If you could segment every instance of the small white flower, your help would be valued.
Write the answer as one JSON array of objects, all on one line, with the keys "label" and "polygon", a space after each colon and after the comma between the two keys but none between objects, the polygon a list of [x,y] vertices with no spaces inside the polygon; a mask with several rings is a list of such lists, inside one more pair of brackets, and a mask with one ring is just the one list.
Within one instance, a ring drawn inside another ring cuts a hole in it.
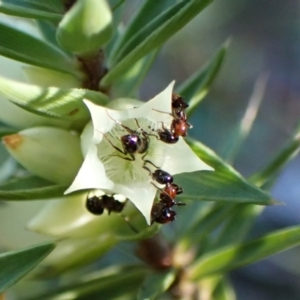
[{"label": "small white flower", "polygon": [[[161,169],[173,175],[185,172],[192,172],[202,170],[214,170],[198,158],[182,138],[175,144],[168,144],[161,141],[155,137],[157,129],[162,127],[162,123],[169,128],[173,119],[171,115],[171,100],[174,81],[165,90],[152,99],[138,107],[133,107],[129,109],[117,111],[96,105],[86,100],[84,101],[91,113],[93,125],[93,132],[91,125],[87,125],[82,135],[82,149],[85,156],[84,162],[77,176],[72,184],[65,193],[69,193],[83,189],[101,189],[108,193],[114,193],[121,194],[128,198],[141,212],[145,217],[149,225],[151,221],[151,210],[157,189],[152,184],[153,180],[148,171],[143,168],[146,160],[150,161]],[[129,133],[124,126],[133,130],[142,135],[143,131],[153,135],[149,135],[149,145],[147,149],[144,153],[135,153],[132,161],[130,155],[121,153],[124,149],[121,143],[120,137]],[[150,163],[146,163],[147,167],[153,172],[155,169]]]}]

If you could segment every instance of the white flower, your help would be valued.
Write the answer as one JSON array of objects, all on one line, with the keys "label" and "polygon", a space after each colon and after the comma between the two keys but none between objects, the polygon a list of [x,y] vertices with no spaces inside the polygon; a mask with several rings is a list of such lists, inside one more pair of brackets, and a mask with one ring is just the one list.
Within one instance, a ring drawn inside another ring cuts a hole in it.
[{"label": "white flower", "polygon": [[[165,90],[152,99],[138,107],[118,111],[96,105],[86,100],[84,101],[91,113],[93,125],[93,133],[91,134],[91,125],[87,125],[82,135],[82,147],[85,157],[84,163],[71,186],[67,189],[66,193],[84,189],[101,189],[108,193],[122,194],[130,200],[139,209],[146,219],[149,225],[151,221],[151,210],[157,189],[152,183],[156,184],[147,170],[143,168],[146,159],[161,169],[173,175],[185,172],[192,172],[202,170],[214,170],[198,158],[182,138],[175,144],[166,144],[155,137],[157,128],[162,128],[162,124],[169,128],[173,119],[171,112],[171,100],[174,81]],[[130,155],[121,153],[125,152],[119,137],[129,134],[124,126],[138,132],[142,138],[142,133],[146,132],[154,135],[149,135],[149,145],[146,151],[142,153],[135,153],[132,161]],[[156,169],[149,163],[145,164],[152,172]]]}]

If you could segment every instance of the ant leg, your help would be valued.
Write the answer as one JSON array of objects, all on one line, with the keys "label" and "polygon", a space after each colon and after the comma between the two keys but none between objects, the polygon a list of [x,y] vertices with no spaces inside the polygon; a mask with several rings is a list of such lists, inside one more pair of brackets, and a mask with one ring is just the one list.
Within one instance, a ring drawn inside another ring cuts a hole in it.
[{"label": "ant leg", "polygon": [[108,114],[107,109],[106,112],[110,119],[111,119],[122,127],[127,130],[127,132],[131,133],[129,134],[133,134],[136,132],[134,131],[128,127],[124,125],[119,121],[114,119]]},{"label": "ant leg", "polygon": [[106,135],[107,134],[105,134],[101,132],[102,134],[113,148],[119,152],[125,155],[129,154],[125,151],[123,151],[112,143]]},{"label": "ant leg", "polygon": [[132,157],[131,158],[119,156],[120,155],[108,155],[111,156],[115,156],[121,158],[125,160],[131,161],[135,161],[135,157],[131,154],[128,154]]},{"label": "ant leg", "polygon": [[147,168],[144,164],[143,167],[141,167],[148,171],[150,176],[152,177],[152,174],[149,168]]},{"label": "ant leg", "polygon": [[[144,166],[148,163],[149,163],[153,166],[158,169],[160,169],[160,168],[150,161],[148,160],[144,160]],[[143,155],[142,159],[144,157]]]},{"label": "ant leg", "polygon": [[155,109],[152,108],[152,110],[162,113],[169,114],[167,115],[174,116],[170,113],[166,112]]}]

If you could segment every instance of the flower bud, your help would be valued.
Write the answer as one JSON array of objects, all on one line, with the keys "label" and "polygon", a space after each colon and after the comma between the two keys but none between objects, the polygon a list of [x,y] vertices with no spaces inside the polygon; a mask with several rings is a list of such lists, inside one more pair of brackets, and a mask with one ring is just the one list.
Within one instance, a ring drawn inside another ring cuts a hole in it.
[{"label": "flower bud", "polygon": [[57,40],[61,47],[78,55],[83,56],[93,55],[99,51],[100,47],[108,41],[112,34],[112,15],[109,7],[105,0],[78,0],[65,15],[59,25],[57,32]]},{"label": "flower bud", "polygon": [[49,127],[36,127],[21,131],[21,132],[3,137],[3,142],[6,148],[13,157],[30,172],[43,178],[59,184],[69,184],[73,180],[79,169],[82,162],[82,156],[80,148],[80,138],[76,135],[68,131],[61,129]]}]

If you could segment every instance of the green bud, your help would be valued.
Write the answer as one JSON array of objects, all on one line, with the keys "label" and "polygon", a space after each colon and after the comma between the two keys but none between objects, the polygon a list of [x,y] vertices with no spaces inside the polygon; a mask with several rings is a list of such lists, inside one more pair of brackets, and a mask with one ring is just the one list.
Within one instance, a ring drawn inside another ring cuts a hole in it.
[{"label": "green bud", "polygon": [[57,40],[61,47],[78,55],[83,56],[88,56],[97,53],[102,45],[106,43],[110,38],[112,34],[112,15],[109,6],[105,0],[78,0],[65,15],[59,25],[56,36]]},{"label": "green bud", "polygon": [[79,79],[69,74],[56,71],[48,69],[31,66],[23,66],[22,69],[29,82],[39,86],[46,87],[53,86],[65,89],[72,88],[81,87],[81,83]]},{"label": "green bud", "polygon": [[36,127],[21,131],[18,133],[6,136],[2,138],[4,145],[11,155],[22,165],[31,172],[41,177],[59,184],[70,184],[76,175],[81,165],[83,160],[80,148],[80,139],[77,135],[65,130],[51,127]]},{"label": "green bud", "polygon": [[107,235],[103,236],[92,237],[94,238],[73,239],[69,239],[59,242],[54,250],[35,270],[33,276],[41,278],[45,278],[57,275],[62,272],[76,267],[83,266],[97,259],[102,256],[114,246],[118,242],[111,236]]},{"label": "green bud", "polygon": [[[97,237],[101,235],[115,237],[120,236],[131,235],[134,233],[123,217],[115,213],[108,214],[106,209],[102,215],[95,215],[89,212],[86,207],[86,203],[88,195],[87,193],[83,193],[79,194],[71,195],[50,201],[44,207],[41,212],[36,215],[27,225],[27,229],[42,234],[60,238],[70,237],[68,238],[82,238]],[[90,196],[94,195],[91,191]]]}]

